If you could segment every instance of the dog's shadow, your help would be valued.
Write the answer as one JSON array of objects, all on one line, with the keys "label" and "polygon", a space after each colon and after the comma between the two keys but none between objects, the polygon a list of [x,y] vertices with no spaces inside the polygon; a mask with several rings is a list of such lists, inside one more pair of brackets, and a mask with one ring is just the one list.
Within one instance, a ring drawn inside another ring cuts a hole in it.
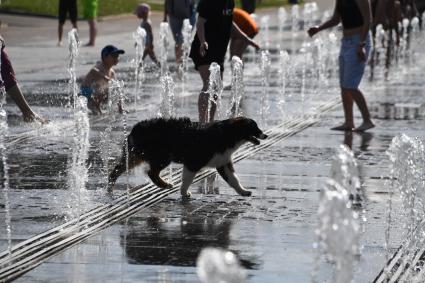
[{"label": "dog's shadow", "polygon": [[[193,201],[186,203],[175,204],[175,200],[162,202],[155,206],[149,215],[138,215],[129,219],[127,229],[121,232],[121,245],[124,249],[129,263],[135,264],[154,265],[195,266],[197,257],[202,249],[206,247],[217,247],[228,249],[230,245],[230,230],[239,213],[234,207],[238,204],[213,202]],[[242,265],[248,269],[257,269],[259,265],[258,259],[241,257],[239,251],[232,250],[238,257]]]}]

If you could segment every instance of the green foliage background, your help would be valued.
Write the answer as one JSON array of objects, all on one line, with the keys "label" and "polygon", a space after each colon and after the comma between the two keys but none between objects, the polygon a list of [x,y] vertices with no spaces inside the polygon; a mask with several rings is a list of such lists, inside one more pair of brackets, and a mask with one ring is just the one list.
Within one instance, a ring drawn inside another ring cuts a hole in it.
[{"label": "green foliage background", "polygon": [[[58,6],[59,0],[1,0],[0,10],[7,11],[13,11],[36,14],[43,15],[56,16],[58,12]],[[162,10],[164,1],[165,0],[98,0],[98,16],[102,17],[103,16],[126,13],[131,13],[137,5],[142,2],[149,3],[151,6],[152,10]],[[258,7],[282,6],[287,3],[287,0],[262,0]],[[83,16],[83,0],[77,0],[79,18]],[[240,0],[236,0],[236,4],[240,7]]]}]

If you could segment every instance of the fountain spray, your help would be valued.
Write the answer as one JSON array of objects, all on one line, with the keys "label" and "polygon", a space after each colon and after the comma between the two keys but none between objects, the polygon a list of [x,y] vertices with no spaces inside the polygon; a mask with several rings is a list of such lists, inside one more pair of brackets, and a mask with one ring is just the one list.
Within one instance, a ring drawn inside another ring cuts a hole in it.
[{"label": "fountain spray", "polygon": [[160,25],[160,61],[161,67],[160,72],[161,76],[168,72],[167,58],[168,58],[169,39],[168,36],[169,26],[167,22],[162,22]]},{"label": "fountain spray", "polygon": [[[1,182],[2,190],[5,203],[5,226],[7,238],[7,249],[10,256],[11,252],[11,244],[12,246],[11,237],[12,237],[10,208],[9,191],[9,168],[7,160],[7,150],[6,143],[5,139],[8,134],[7,114],[3,107],[6,101],[6,92],[3,84],[1,84],[0,89],[0,154],[2,170]],[[0,73],[0,81],[3,82],[3,81]],[[1,68],[1,59],[0,57],[0,70]]]},{"label": "fountain spray", "polygon": [[143,83],[144,77],[144,72],[143,53],[145,48],[146,36],[146,32],[144,28],[138,27],[136,31],[136,32],[133,33],[133,39],[135,40],[136,56],[134,61],[135,67],[135,81],[134,98],[134,102],[135,106],[136,106],[138,98],[138,93],[140,92],[142,81]]},{"label": "fountain spray", "polygon": [[244,91],[243,76],[243,63],[241,59],[237,56],[233,56],[231,63],[232,69],[231,92],[231,106],[228,110],[226,116],[231,117],[236,117],[242,115],[242,113],[240,109],[240,105]]}]

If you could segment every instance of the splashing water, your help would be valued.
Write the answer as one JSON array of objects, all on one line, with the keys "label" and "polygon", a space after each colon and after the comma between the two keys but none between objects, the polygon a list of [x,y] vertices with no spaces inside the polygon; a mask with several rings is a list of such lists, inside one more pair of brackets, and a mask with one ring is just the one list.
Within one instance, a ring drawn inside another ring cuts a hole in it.
[{"label": "splashing water", "polygon": [[278,104],[280,110],[283,116],[284,112],[284,105],[286,101],[286,92],[287,80],[289,60],[289,55],[287,51],[281,50],[279,54],[279,69],[278,74],[279,72],[280,87],[281,87],[279,92],[280,94],[280,98]]},{"label": "splashing water", "polygon": [[[359,240],[361,228],[359,221],[359,214],[352,210],[352,204],[355,204],[356,199],[352,200],[353,194],[360,195],[360,184],[358,167],[352,151],[345,145],[341,145],[338,149],[336,155],[334,155],[331,168],[330,177],[321,193],[318,211],[319,223],[318,227],[315,232],[318,237],[318,243],[315,243],[315,248],[321,249],[326,257],[334,263],[333,275],[331,282],[353,282],[353,268],[355,260],[355,256],[360,254]],[[314,269],[312,275],[312,282],[317,282],[317,274],[320,257],[317,257]],[[365,221],[364,213],[361,220]]]},{"label": "splashing water", "polygon": [[278,12],[279,31],[281,33],[283,32],[286,21],[288,17],[286,10],[284,7],[279,7]]},{"label": "splashing water", "polygon": [[78,93],[78,86],[76,80],[76,76],[75,67],[76,61],[79,51],[80,41],[79,41],[77,29],[73,29],[68,32],[68,41],[69,55],[68,72],[70,77],[69,81],[69,85],[71,92],[70,102],[71,101],[73,101],[73,107],[75,110],[76,106],[76,102]]},{"label": "splashing water", "polygon": [[[124,109],[125,101],[126,98],[124,92],[124,81],[118,80],[111,80],[109,83],[109,91],[111,98],[110,97],[111,108],[115,103],[120,108]],[[128,144],[127,140],[128,130],[127,116],[125,112],[121,113],[122,132],[124,144],[124,148],[126,159],[126,190],[128,199],[130,194],[129,179],[129,175]]]},{"label": "splashing water", "polygon": [[296,4],[292,6],[291,11],[291,29],[294,34],[298,29],[299,21],[299,6],[300,5]]},{"label": "splashing water", "polygon": [[232,252],[225,250],[216,248],[212,248],[208,247],[203,249],[200,253],[196,261],[197,271],[199,278],[202,283],[241,283],[245,282],[247,277],[246,272],[241,266],[236,256]]},{"label": "splashing water", "polygon": [[[7,249],[10,256],[11,252],[12,238],[11,221],[10,207],[9,192],[9,168],[7,160],[7,149],[5,139],[7,137],[8,133],[7,114],[3,107],[5,103],[6,96],[6,92],[3,83],[1,83],[0,88],[0,152],[1,164],[2,168],[0,177],[4,201],[5,217],[5,227],[7,239]],[[0,81],[3,82],[3,81],[0,73]],[[1,59],[0,57],[0,70],[1,68]]]},{"label": "splashing water", "polygon": [[[327,183],[324,190],[321,193],[318,211],[319,223],[316,232],[319,241],[314,246],[322,251],[327,258],[333,263],[333,274],[330,282],[338,283],[345,282],[352,282],[353,278],[353,268],[355,261],[355,257],[359,252],[359,226],[357,222],[358,214],[352,211],[350,204],[347,190],[331,179]],[[312,282],[317,282],[317,271],[318,261],[312,275]]]},{"label": "splashing water", "polygon": [[318,84],[313,89],[314,92],[317,92],[320,87],[320,84],[325,85],[327,89],[328,84],[329,86],[329,81],[326,72],[326,59],[324,50],[325,50],[324,42],[323,42],[322,38],[319,37],[314,40],[313,45],[314,43],[314,55],[312,55],[316,58],[313,60],[315,63],[315,74],[316,78],[314,81]]},{"label": "splashing water", "polygon": [[420,220],[425,219],[425,182],[424,178],[425,164],[425,152],[424,145],[418,138],[413,139],[403,133],[393,138],[392,142],[387,152],[391,162],[391,177],[393,181],[393,189],[398,188],[401,196],[405,214],[408,221],[405,222],[406,228],[408,235],[414,230]]},{"label": "splashing water", "polygon": [[[425,244],[425,209],[425,148],[423,142],[417,138],[411,138],[404,133],[393,138],[392,142],[389,148],[386,152],[391,162],[391,177],[391,190],[398,188],[401,196],[405,221],[403,221],[406,235],[405,242],[402,247],[401,254],[401,268],[404,272],[402,277],[398,279],[398,282],[422,282],[425,278],[425,271],[422,263],[420,267],[416,266],[417,251],[423,248]],[[388,247],[389,235],[386,235],[387,259],[389,254]],[[391,272],[387,267],[384,274],[387,278]],[[387,212],[391,214],[391,210]]]},{"label": "splashing water", "polygon": [[261,73],[261,85],[262,87],[260,105],[260,110],[261,124],[264,128],[265,127],[267,122],[266,119],[269,115],[270,106],[269,103],[269,86],[270,82],[269,81],[270,77],[271,61],[269,51],[265,50],[261,52],[261,63],[260,67]]},{"label": "splashing water", "polygon": [[361,182],[360,184],[358,165],[353,153],[346,145],[340,145],[336,153],[333,157],[331,168],[330,177],[341,186],[346,189],[351,199],[352,198],[354,204],[360,204],[362,198],[361,187]]},{"label": "splashing water", "polygon": [[182,52],[183,50],[182,61],[182,65],[181,65],[183,73],[183,77],[188,71],[188,66],[189,56],[191,45],[192,34],[193,28],[189,21],[189,19],[185,19],[183,22],[183,30],[182,28],[183,39]]},{"label": "splashing water", "polygon": [[231,92],[231,108],[227,112],[227,117],[235,117],[243,115],[240,109],[240,105],[244,91],[243,74],[243,63],[241,59],[237,56],[233,56],[231,64],[232,68]]},{"label": "splashing water", "polygon": [[168,36],[169,30],[169,26],[167,22],[162,22],[160,25],[160,53],[161,75],[163,75],[168,72],[168,67],[167,60],[168,56],[169,40]]},{"label": "splashing water", "polygon": [[270,45],[269,28],[269,23],[270,17],[267,15],[263,16],[262,16],[260,20],[260,25],[262,33],[262,37],[263,37],[262,41],[264,44],[264,48],[265,50],[269,50]]},{"label": "splashing water", "polygon": [[209,84],[207,92],[209,95],[208,109],[207,112],[208,117],[207,121],[213,120],[214,118],[211,112],[211,106],[215,104],[218,118],[222,119],[224,115],[221,111],[220,102],[221,104],[221,96],[223,89],[223,82],[222,84],[220,65],[214,62],[209,67],[210,74],[209,79]]},{"label": "splashing water", "polygon": [[122,86],[114,80],[109,81],[108,88],[109,98],[106,103],[106,108],[104,113],[107,117],[108,122],[104,131],[100,132],[99,148],[100,154],[102,161],[102,169],[101,169],[104,182],[104,189],[106,189],[108,185],[109,166],[112,159],[112,149],[111,145],[112,131],[113,125],[117,120],[117,112],[115,107],[118,105],[121,105],[120,98],[120,91],[116,89]]},{"label": "splashing water", "polygon": [[135,40],[136,56],[134,61],[135,67],[135,78],[134,101],[136,105],[138,98],[138,94],[141,88],[141,85],[144,79],[144,72],[143,53],[145,48],[146,38],[146,32],[144,28],[138,27],[136,31],[136,32],[133,33],[133,39]]},{"label": "splashing water", "polygon": [[169,118],[173,116],[174,116],[175,100],[174,87],[174,83],[172,78],[169,74],[165,74],[165,75],[161,77],[161,84],[162,90],[161,99],[161,103],[159,111],[159,115],[160,117]]},{"label": "splashing water", "polygon": [[72,218],[79,217],[84,205],[88,203],[88,197],[86,189],[86,184],[88,180],[88,170],[86,163],[90,146],[89,139],[90,126],[87,111],[87,98],[79,96],[75,101],[76,107],[74,110],[74,126],[72,134],[73,136],[71,149],[72,155],[68,169],[68,177],[67,181],[70,192],[68,195],[69,199],[67,203],[68,213]]}]

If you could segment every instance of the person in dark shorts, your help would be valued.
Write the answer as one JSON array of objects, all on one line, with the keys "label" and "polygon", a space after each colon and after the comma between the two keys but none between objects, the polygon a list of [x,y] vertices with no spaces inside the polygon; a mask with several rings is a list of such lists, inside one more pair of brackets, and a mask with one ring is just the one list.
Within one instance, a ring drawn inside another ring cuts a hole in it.
[{"label": "person in dark shorts", "polygon": [[239,37],[243,37],[251,45],[258,49],[260,47],[238,28],[233,22],[233,10],[235,5],[233,0],[201,0],[198,5],[198,19],[196,25],[197,30],[191,47],[190,56],[195,64],[195,68],[200,74],[203,84],[202,90],[199,96],[198,102],[199,120],[202,124],[213,120],[215,112],[216,106],[213,102],[209,112],[211,117],[207,117],[208,113],[208,109],[209,93],[207,93],[210,72],[209,67],[211,63],[215,62],[220,65],[222,76],[223,72],[223,66],[224,60],[231,34],[234,33]]},{"label": "person in dark shorts", "polygon": [[10,95],[22,113],[24,121],[29,122],[37,121],[43,123],[47,123],[48,121],[33,111],[27,102],[20,89],[18,85],[14,70],[7,54],[5,50],[5,44],[3,39],[0,35],[1,60],[1,68],[0,72],[1,74],[0,83],[0,87],[4,87],[7,94]]},{"label": "person in dark shorts", "polygon": [[[370,3],[369,0],[336,0],[333,16],[327,21],[318,26],[311,27],[308,31],[310,37],[321,31],[335,26],[342,22],[343,30],[343,36],[341,42],[341,47],[339,57],[339,75],[341,92],[345,121],[342,125],[332,128],[332,130],[347,131],[355,131],[362,132],[374,127],[363,93],[358,88],[364,73],[371,47],[371,41],[370,28],[372,23]],[[353,109],[353,101],[357,104],[363,119],[363,123],[357,128],[354,127]]]},{"label": "person in dark shorts", "polygon": [[59,0],[59,10],[58,16],[59,20],[58,29],[58,46],[61,46],[62,44],[63,28],[68,14],[73,27],[73,28],[77,29],[77,5],[76,0]]}]

